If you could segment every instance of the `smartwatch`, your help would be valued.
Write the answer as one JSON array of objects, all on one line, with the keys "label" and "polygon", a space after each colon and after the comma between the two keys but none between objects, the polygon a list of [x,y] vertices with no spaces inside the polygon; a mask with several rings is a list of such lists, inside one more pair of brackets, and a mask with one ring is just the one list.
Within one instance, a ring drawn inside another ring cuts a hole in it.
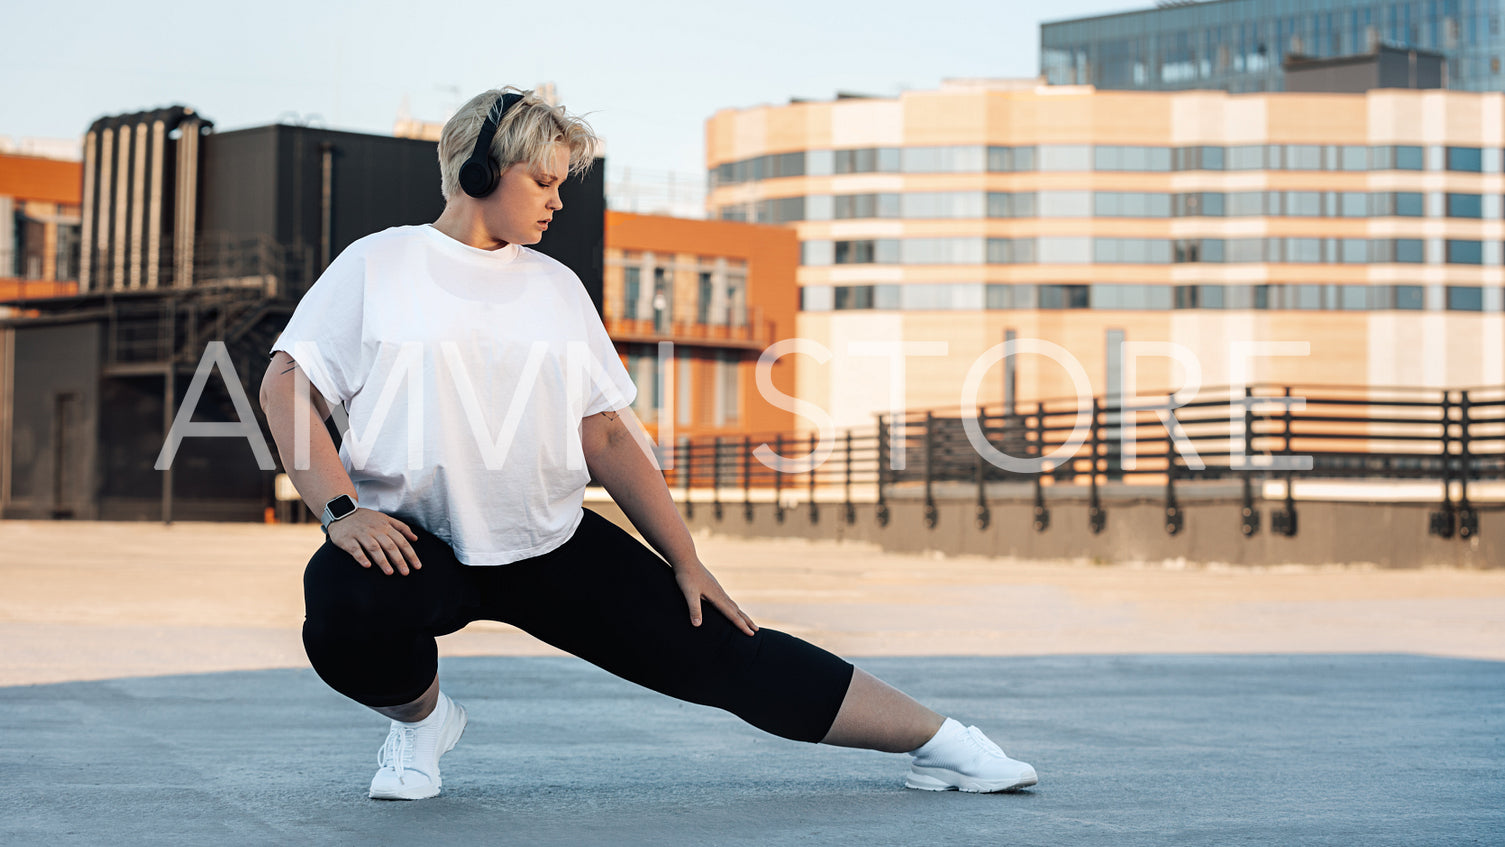
[{"label": "smartwatch", "polygon": [[354,499],[348,495],[342,494],[328,501],[321,517],[321,528],[327,536],[329,524],[352,515],[358,508]]}]

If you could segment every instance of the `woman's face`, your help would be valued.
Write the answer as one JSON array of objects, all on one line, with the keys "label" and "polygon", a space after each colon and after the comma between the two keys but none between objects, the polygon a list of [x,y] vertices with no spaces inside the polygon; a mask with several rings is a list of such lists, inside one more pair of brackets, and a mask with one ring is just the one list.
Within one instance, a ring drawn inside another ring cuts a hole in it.
[{"label": "woman's face", "polygon": [[540,240],[555,212],[562,208],[559,189],[568,174],[569,158],[568,148],[556,144],[549,159],[549,169],[543,170],[525,162],[512,165],[501,175],[497,191],[484,204],[484,217],[488,235],[505,243],[534,244]]}]

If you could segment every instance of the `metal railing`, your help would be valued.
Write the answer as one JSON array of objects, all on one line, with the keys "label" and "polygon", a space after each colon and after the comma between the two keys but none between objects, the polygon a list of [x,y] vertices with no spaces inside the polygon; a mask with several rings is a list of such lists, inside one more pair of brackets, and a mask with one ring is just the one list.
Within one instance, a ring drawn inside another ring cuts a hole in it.
[{"label": "metal railing", "polygon": [[[983,406],[967,417],[958,410],[928,410],[878,416],[875,428],[845,431],[823,442],[817,434],[690,438],[676,445],[664,474],[694,514],[690,491],[709,488],[718,519],[737,489],[750,521],[754,501],[772,498],[780,521],[792,496],[807,503],[812,521],[818,519],[821,500],[838,502],[848,521],[854,520],[856,488],[875,498],[879,523],[887,523],[889,496],[898,489],[919,489],[924,496],[926,522],[933,526],[938,512],[934,489],[940,483],[975,485],[978,524],[989,522],[989,485],[1007,481],[1033,486],[1036,530],[1050,525],[1044,488],[1063,484],[1086,487],[1091,529],[1100,533],[1107,519],[1099,489],[1105,485],[1162,486],[1166,531],[1175,535],[1185,524],[1177,486],[1214,481],[1239,482],[1245,536],[1260,530],[1254,484],[1283,480],[1284,504],[1271,518],[1271,529],[1290,536],[1298,529],[1293,489],[1297,480],[1403,480],[1428,482],[1440,505],[1431,515],[1430,531],[1438,536],[1469,538],[1478,532],[1478,514],[1469,488],[1480,481],[1505,479],[1505,386],[1447,390],[1386,387],[1255,384],[1242,389],[1208,388],[1186,401],[1155,404],[1113,396],[1041,401],[1008,409]],[[821,461],[778,460],[826,451]]]},{"label": "metal railing", "polygon": [[752,348],[760,348],[772,343],[775,333],[775,322],[765,317],[760,307],[750,307],[728,322],[676,321],[616,316],[608,316],[603,320],[609,335],[615,340],[631,342],[658,341],[674,341],[680,343],[719,342]]}]

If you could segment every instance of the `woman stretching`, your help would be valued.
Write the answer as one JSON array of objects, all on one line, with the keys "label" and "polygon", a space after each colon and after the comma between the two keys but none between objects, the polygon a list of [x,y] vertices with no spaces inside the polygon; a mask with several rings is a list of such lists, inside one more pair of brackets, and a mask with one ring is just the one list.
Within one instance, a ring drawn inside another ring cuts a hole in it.
[{"label": "woman stretching", "polygon": [[[510,88],[479,94],[447,122],[438,147],[446,209],[432,225],[397,227],[360,239],[339,255],[303,298],[276,343],[260,399],[285,467],[328,535],[306,568],[304,644],[314,669],[332,688],[392,720],[368,796],[380,799],[422,799],[441,791],[439,758],[460,740],[467,713],[439,687],[435,638],[482,619],[506,622],[625,679],[675,698],[725,709],[765,731],[790,739],[913,755],[905,785],[923,790],[1008,791],[1037,783],[1033,767],[1009,758],[978,729],[944,717],[830,652],[780,631],[759,627],[720,586],[699,555],[627,408],[636,393],[582,284],[564,265],[531,249],[560,207],[560,184],[593,161],[599,142],[583,121],[529,93]],[[602,485],[653,549],[581,505],[591,477]],[[347,408],[350,426],[337,453],[323,422],[336,407]]]}]

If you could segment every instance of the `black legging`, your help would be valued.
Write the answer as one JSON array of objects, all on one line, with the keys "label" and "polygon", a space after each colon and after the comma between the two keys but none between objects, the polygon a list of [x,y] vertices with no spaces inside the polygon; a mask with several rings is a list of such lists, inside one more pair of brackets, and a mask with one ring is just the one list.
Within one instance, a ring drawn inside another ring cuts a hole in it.
[{"label": "black legging", "polygon": [[789,739],[817,742],[825,737],[845,696],[854,668],[848,661],[793,636],[763,626],[749,637],[704,599],[701,627],[690,625],[688,605],[666,563],[629,533],[587,509],[581,523],[569,541],[547,554],[506,565],[482,567],[460,564],[448,544],[401,515],[419,538],[412,545],[423,567],[405,576],[360,567],[348,553],[327,541],[315,552],[306,569],[304,643],[314,669],[335,690],[367,706],[387,707],[416,701],[433,682],[438,667],[435,637],[453,632],[478,619],[506,622],[632,682],[683,700],[725,709],[766,731]]}]

